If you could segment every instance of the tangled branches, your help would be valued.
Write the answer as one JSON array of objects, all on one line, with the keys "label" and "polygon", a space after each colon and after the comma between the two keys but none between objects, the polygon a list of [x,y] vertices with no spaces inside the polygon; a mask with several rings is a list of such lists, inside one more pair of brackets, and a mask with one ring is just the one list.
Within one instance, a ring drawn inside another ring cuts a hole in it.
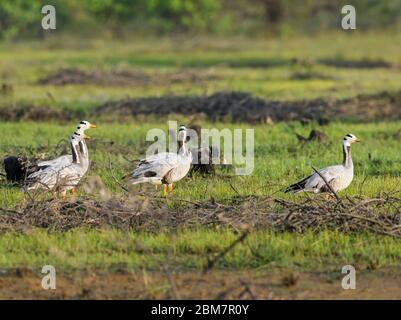
[{"label": "tangled branches", "polygon": [[47,229],[51,231],[65,231],[76,227],[91,228],[99,228],[110,227],[127,230],[140,230],[154,232],[182,227],[194,227],[216,225],[222,225],[231,227],[237,230],[254,229],[296,232],[303,232],[307,230],[319,231],[325,229],[335,229],[346,233],[366,231],[397,237],[401,236],[401,199],[392,195],[387,195],[371,199],[349,198],[343,198],[341,202],[332,200],[328,201],[322,198],[309,198],[297,202],[270,197],[238,197],[229,201],[221,202],[211,201],[195,202],[174,198],[169,199],[159,198],[152,198],[144,196],[113,198],[101,202],[90,198],[78,198],[67,201],[52,200],[38,201],[31,200],[26,204],[14,210],[0,209],[0,231],[4,232],[9,230],[20,231],[28,230],[33,227]]}]

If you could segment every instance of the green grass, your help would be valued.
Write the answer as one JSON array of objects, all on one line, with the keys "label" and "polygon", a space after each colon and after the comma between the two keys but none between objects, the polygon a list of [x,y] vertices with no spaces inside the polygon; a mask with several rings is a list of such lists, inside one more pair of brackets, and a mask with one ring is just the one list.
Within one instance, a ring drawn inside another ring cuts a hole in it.
[{"label": "green grass", "polygon": [[[400,122],[384,123],[356,124],[333,123],[326,127],[318,128],[328,133],[329,141],[321,144],[315,142],[305,145],[298,143],[292,131],[306,135],[311,128],[294,123],[255,127],[255,168],[252,175],[227,179],[197,176],[185,179],[177,183],[172,199],[181,198],[200,201],[213,198],[223,202],[237,195],[232,189],[230,183],[243,195],[259,195],[264,196],[272,194],[294,200],[302,199],[305,195],[294,196],[285,194],[279,190],[311,171],[311,165],[319,167],[341,162],[341,139],[346,132],[353,132],[362,138],[363,142],[354,146],[355,178],[351,186],[339,195],[361,195],[365,197],[374,197],[381,193],[399,190],[401,165],[399,161],[399,142],[393,134],[399,130]],[[143,268],[157,269],[166,259],[169,250],[173,252],[172,263],[177,269],[200,268],[205,264],[207,253],[218,253],[237,237],[230,229],[212,230],[202,228],[198,230],[183,230],[177,233],[146,234],[141,232],[101,231],[85,231],[79,229],[71,232],[50,234],[42,231],[36,231],[27,235],[8,233],[0,236],[0,266],[9,268],[19,266],[39,266],[43,264],[54,264],[67,271],[78,269],[118,269],[137,270]],[[309,270],[354,263],[360,268],[398,264],[401,257],[400,240],[372,234],[343,234],[331,231],[314,234],[308,231],[305,235],[286,233],[273,233],[266,230],[252,233],[247,241],[254,250],[245,245],[240,245],[217,264],[218,268],[298,267]],[[124,156],[130,159],[137,158],[146,147],[144,140],[147,130],[161,124],[152,123],[123,125],[98,122],[98,129],[90,131],[95,149],[89,146],[93,164],[87,176],[99,176],[114,193],[122,193],[107,169],[110,158],[119,177],[133,169],[120,152],[103,150],[99,141],[115,141],[114,150],[125,150]],[[11,154],[17,145],[22,150],[33,150],[40,145],[50,155],[59,139],[69,134],[76,124],[64,125],[25,123],[8,123],[0,125],[0,135],[8,142],[0,147],[0,155]],[[13,207],[27,197],[17,188],[3,185],[0,189],[0,207]],[[135,244],[146,247],[146,252],[138,253]],[[238,125],[217,124],[219,128],[227,127],[234,128]],[[131,189],[132,194],[138,192],[142,187]],[[244,124],[239,126],[245,128],[250,126]],[[370,152],[372,161],[368,158]]]},{"label": "green grass", "polygon": [[[212,259],[239,236],[228,229],[207,229],[201,228],[197,230],[180,230],[175,233],[165,233],[151,234],[140,232],[125,232],[114,230],[90,231],[76,230],[63,233],[49,234],[43,231],[36,230],[28,234],[6,233],[0,237],[0,266],[4,268],[27,267],[38,269],[47,264],[55,266],[57,270],[67,272],[77,270],[96,270],[103,271],[130,270],[134,271],[143,269],[162,270],[165,264],[178,270],[198,270],[207,265],[207,258]],[[304,235],[287,233],[276,234],[271,232],[259,231],[251,233],[245,241],[241,243],[216,262],[216,267],[228,269],[251,268],[266,269],[278,267],[287,268],[299,268],[316,271],[327,270],[341,270],[342,265],[351,264],[360,269],[379,268],[385,266],[398,265],[401,254],[401,247],[398,240],[384,236],[377,236],[367,233],[347,235],[334,231],[323,231],[318,234],[308,232]]]},{"label": "green grass", "polygon": [[[2,44],[0,52],[0,67],[4,81],[14,85],[14,93],[12,97],[2,99],[0,105],[26,103],[86,111],[106,101],[123,97],[159,96],[169,93],[188,95],[210,93],[222,90],[241,90],[265,98],[281,100],[293,100],[319,98],[338,98],[351,97],[361,93],[374,93],[385,90],[396,90],[400,88],[401,74],[398,68],[374,68],[370,69],[336,68],[323,65],[318,61],[325,58],[344,60],[381,60],[396,65],[400,63],[399,56],[398,35],[388,34],[349,34],[345,33],[332,34],[317,38],[304,38],[300,37],[280,40],[272,39],[239,39],[232,41],[225,41],[221,39],[200,39],[196,46],[190,41],[181,40],[178,42],[157,40],[107,43],[89,42],[79,46],[67,46],[62,41],[29,45],[21,44]],[[36,85],[35,81],[62,67],[72,67],[91,70],[100,68],[107,69],[139,70],[147,73],[176,71],[184,68],[197,69],[206,69],[217,75],[217,79],[201,84],[183,83],[146,86],[116,87],[99,87],[91,85],[43,86]],[[291,77],[299,72],[323,75],[326,79],[314,79],[298,80]],[[293,61],[305,61],[300,64]],[[50,100],[49,93],[54,99]]]},{"label": "green grass", "polygon": [[[382,122],[369,124],[335,123],[318,128],[328,134],[328,140],[322,143],[314,142],[305,145],[298,141],[294,132],[307,136],[313,126],[303,126],[297,123],[283,123],[270,126],[263,125],[205,124],[203,128],[254,128],[255,148],[254,170],[250,176],[236,176],[229,179],[195,176],[176,183],[175,197],[197,200],[214,198],[220,200],[232,197],[236,195],[230,184],[234,185],[241,195],[257,195],[264,196],[279,192],[280,197],[301,197],[283,194],[280,190],[311,172],[312,165],[317,168],[342,163],[342,149],[341,142],[344,135],[352,132],[362,139],[362,143],[353,145],[352,150],[355,167],[355,178],[351,186],[340,195],[361,195],[365,197],[373,197],[384,191],[389,192],[399,190],[401,166],[399,159],[399,144],[397,135],[401,122]],[[94,138],[89,143],[89,150],[92,163],[88,176],[100,176],[106,186],[114,192],[122,192],[109,171],[109,161],[112,161],[116,177],[122,177],[135,167],[127,160],[143,157],[146,149],[152,142],[146,142],[146,134],[149,129],[159,127],[167,132],[167,123],[137,123],[127,124],[97,123],[98,128],[87,132]],[[35,155],[40,154],[46,158],[55,156],[56,144],[62,139],[66,139],[75,129],[75,122],[67,125],[28,123],[2,123],[0,127],[0,134],[7,143],[0,146],[0,156],[15,154],[17,150]],[[2,186],[0,190],[0,206],[13,206],[23,195],[19,189]],[[113,146],[107,145],[111,141],[115,142]],[[141,185],[132,191],[140,190]]]},{"label": "green grass", "polygon": [[[334,99],[401,89],[401,78],[399,52],[400,35],[388,33],[367,34],[358,32],[330,34],[316,38],[262,39],[198,39],[196,43],[186,39],[136,41],[105,43],[95,41],[71,43],[53,39],[43,43],[0,43],[0,72],[3,82],[12,84],[14,89],[11,95],[0,94],[0,108],[25,104],[57,108],[89,114],[91,109],[107,101],[131,97],[161,96],[167,94],[185,95],[211,93],[222,90],[239,90],[273,100]],[[254,170],[251,176],[236,176],[231,178],[194,176],[178,182],[172,197],[200,201],[213,198],[219,201],[228,201],[237,195],[230,184],[242,195],[277,196],[297,201],[306,195],[293,196],[282,193],[284,187],[311,172],[311,167],[321,167],[342,162],[341,140],[346,133],[354,133],[364,141],[352,147],[355,169],[355,179],[348,189],[340,193],[340,197],[360,195],[364,197],[374,197],[381,193],[399,190],[401,181],[400,173],[399,140],[400,121],[389,122],[355,123],[351,121],[333,122],[323,127],[309,125],[303,126],[296,122],[267,125],[233,124],[202,122],[204,128],[253,128],[255,133],[255,151]],[[66,270],[99,268],[104,269],[118,269],[119,265],[129,269],[151,268],[156,270],[167,258],[168,252],[172,251],[171,263],[178,268],[200,268],[206,261],[206,256],[220,251],[237,237],[230,229],[181,230],[176,233],[149,234],[132,231],[127,233],[111,230],[89,231],[80,229],[67,232],[50,234],[44,231],[37,231],[27,234],[5,233],[0,235],[0,267],[32,266],[38,268],[44,264],[52,264]],[[305,269],[337,267],[349,263],[361,268],[400,264],[400,240],[368,233],[344,234],[334,231],[300,234],[259,231],[251,234],[246,243],[238,246],[218,263],[217,267],[228,268],[300,267]],[[108,164],[112,162],[116,177],[121,177],[132,170],[129,160],[142,156],[150,142],[145,141],[147,131],[152,128],[167,129],[166,118],[142,121],[136,120],[123,124],[107,119],[86,118],[98,125],[98,129],[88,132],[94,139],[88,144],[92,164],[87,176],[99,176],[108,188],[117,195],[122,193],[109,171]],[[186,83],[172,83],[123,87],[102,87],[91,85],[41,86],[34,82],[61,67],[72,67],[88,70],[105,69],[138,70],[149,74],[179,71],[183,69],[207,70],[217,78],[200,84]],[[23,121],[15,123],[0,123],[0,157],[17,153],[52,158],[63,150],[55,145],[70,135],[76,126],[75,122],[64,123],[30,122]],[[334,68],[321,63],[322,59],[385,61],[392,64],[393,68]],[[13,208],[23,203],[27,196],[20,190],[0,181],[0,207]],[[327,133],[328,141],[321,143],[300,144],[294,132],[307,136],[313,127]],[[194,120],[180,116],[170,116],[171,120],[187,124]],[[313,76],[308,79],[300,80],[293,77],[299,73]],[[138,245],[147,247],[146,252],[140,252]],[[130,190],[134,194],[143,188],[137,187]],[[303,63],[294,63],[294,58]]]}]

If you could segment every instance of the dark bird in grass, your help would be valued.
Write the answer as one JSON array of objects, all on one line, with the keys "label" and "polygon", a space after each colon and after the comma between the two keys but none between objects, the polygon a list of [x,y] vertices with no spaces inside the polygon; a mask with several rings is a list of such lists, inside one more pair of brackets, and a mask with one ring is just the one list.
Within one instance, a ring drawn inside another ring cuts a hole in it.
[{"label": "dark bird in grass", "polygon": [[207,147],[195,148],[191,150],[192,156],[192,166],[190,174],[197,172],[204,174],[215,174],[215,163],[218,163],[220,156],[220,151],[218,147],[210,146],[212,147]]},{"label": "dark bird in grass", "polygon": [[22,183],[25,179],[28,176],[32,173],[37,171],[39,168],[36,163],[31,163],[27,158],[23,157],[11,156],[7,156],[9,157],[4,158],[3,163],[6,174],[7,181],[14,183]]}]

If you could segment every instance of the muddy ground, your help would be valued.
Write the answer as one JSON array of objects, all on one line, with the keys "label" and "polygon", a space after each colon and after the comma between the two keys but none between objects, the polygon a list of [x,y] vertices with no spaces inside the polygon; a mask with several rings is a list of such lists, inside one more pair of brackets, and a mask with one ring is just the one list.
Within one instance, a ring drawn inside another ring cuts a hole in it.
[{"label": "muddy ground", "polygon": [[80,118],[84,114],[80,112],[69,112],[65,110],[59,109],[45,105],[39,105],[41,106],[25,103],[21,104],[7,105],[0,107],[0,121],[22,121],[26,120],[38,122],[41,121],[45,122],[54,121],[58,121],[63,122],[70,121],[74,119]]},{"label": "muddy ground", "polygon": [[161,97],[123,100],[109,102],[94,109],[93,113],[98,116],[105,114],[113,114],[121,117],[157,114],[158,115],[179,114],[201,118],[206,118],[212,121],[225,121],[259,123],[269,123],[281,121],[303,121],[307,122],[315,120],[322,124],[328,123],[328,119],[336,120],[343,119],[353,119],[361,121],[384,120],[394,120],[401,119],[401,92],[393,93],[385,92],[374,95],[360,95],[350,99],[334,100],[321,99],[300,101],[271,101],[254,97],[247,93],[239,92],[219,92],[209,96],[169,96]]},{"label": "muddy ground", "polygon": [[20,269],[4,272],[0,276],[0,299],[401,299],[401,270],[392,269],[356,272],[356,290],[344,290],[341,285],[342,279],[345,275],[340,272],[296,272],[284,270],[264,271],[211,271],[205,275],[198,272],[184,272],[176,274],[169,272],[142,272],[122,274],[96,273],[57,274],[55,290],[44,290],[41,286],[42,274]]},{"label": "muddy ground", "polygon": [[209,81],[219,79],[212,70],[201,70],[193,71],[185,69],[174,72],[162,73],[154,73],[150,74],[140,71],[116,70],[107,71],[103,70],[87,71],[75,68],[62,68],[47,76],[38,80],[36,84],[47,85],[88,84],[102,86],[136,86],[161,85],[179,83],[189,83],[198,84],[204,81]]}]

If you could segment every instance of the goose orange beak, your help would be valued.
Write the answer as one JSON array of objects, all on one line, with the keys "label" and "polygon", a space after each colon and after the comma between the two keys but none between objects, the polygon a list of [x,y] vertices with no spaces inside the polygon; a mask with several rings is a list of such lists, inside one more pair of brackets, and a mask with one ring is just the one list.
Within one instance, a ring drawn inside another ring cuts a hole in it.
[{"label": "goose orange beak", "polygon": [[96,128],[98,127],[94,124],[90,124],[90,126],[88,127],[92,128]]}]

